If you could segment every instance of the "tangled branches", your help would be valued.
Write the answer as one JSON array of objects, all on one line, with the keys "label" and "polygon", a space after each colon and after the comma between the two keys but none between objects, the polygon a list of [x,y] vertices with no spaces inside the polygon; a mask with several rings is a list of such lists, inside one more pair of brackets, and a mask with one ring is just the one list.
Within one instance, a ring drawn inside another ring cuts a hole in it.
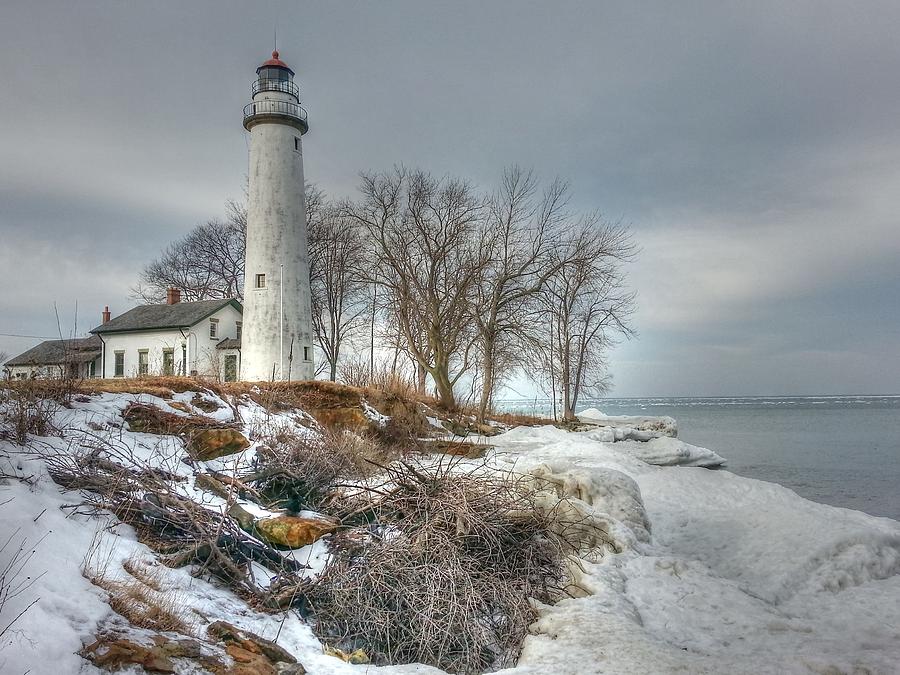
[{"label": "tangled branches", "polygon": [[453,460],[420,468],[404,461],[390,466],[386,484],[358,494],[375,524],[344,532],[333,540],[331,561],[307,594],[316,619],[315,630],[321,640],[350,649],[362,647],[382,663],[428,663],[452,672],[473,673],[513,665],[528,627],[537,617],[530,598],[549,604],[562,596],[568,580],[567,556],[576,549],[554,524],[554,513],[539,506],[536,492],[527,481],[486,471],[461,473]]},{"label": "tangled branches", "polygon": [[62,451],[43,450],[42,456],[54,481],[65,488],[82,491],[83,501],[75,507],[88,513],[111,512],[121,521],[134,527],[140,539],[163,555],[163,561],[171,566],[197,565],[197,575],[207,572],[226,582],[236,593],[258,605],[266,605],[271,599],[268,590],[255,582],[251,569],[251,562],[258,563],[277,575],[291,576],[306,568],[243,531],[238,522],[216,507],[208,507],[193,500],[177,488],[186,478],[136,458],[127,447],[96,437],[92,447]]}]

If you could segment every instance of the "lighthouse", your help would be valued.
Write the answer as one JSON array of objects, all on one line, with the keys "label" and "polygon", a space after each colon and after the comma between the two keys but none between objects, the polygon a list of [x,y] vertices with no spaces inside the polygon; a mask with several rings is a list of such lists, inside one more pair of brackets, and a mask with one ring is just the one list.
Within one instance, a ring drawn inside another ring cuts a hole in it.
[{"label": "lighthouse", "polygon": [[244,109],[243,127],[249,132],[249,176],[244,295],[240,374],[243,381],[285,381],[314,378],[311,314],[311,302],[304,183],[302,137],[308,130],[306,111],[301,107],[298,87],[294,81],[295,72],[274,53],[257,70],[257,77],[252,86],[252,101]]}]

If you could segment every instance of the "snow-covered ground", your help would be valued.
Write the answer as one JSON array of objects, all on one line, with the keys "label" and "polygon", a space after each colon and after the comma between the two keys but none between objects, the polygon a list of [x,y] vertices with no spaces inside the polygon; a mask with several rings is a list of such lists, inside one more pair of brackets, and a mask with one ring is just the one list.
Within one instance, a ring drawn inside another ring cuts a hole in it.
[{"label": "snow-covered ground", "polygon": [[[716,464],[711,452],[665,437],[643,443],[628,441],[611,442],[598,429],[572,433],[549,427],[518,428],[490,439],[495,448],[489,458],[501,468],[518,470],[555,485],[598,523],[604,523],[623,552],[583,560],[577,596],[541,610],[517,667],[503,673],[895,673],[900,663],[900,523],[806,501],[784,487],[685,464]],[[40,460],[27,458],[11,444],[0,442],[0,455],[10,455],[1,472],[30,480],[0,482],[0,544],[10,536],[14,549],[35,550],[25,569],[35,583],[4,606],[0,629],[34,600],[0,645],[0,673],[62,674],[99,672],[75,653],[103,627],[117,622],[102,591],[85,580],[81,571],[86,556],[116,572],[130,556],[153,564],[153,556],[128,527],[102,522],[63,508],[79,500],[50,482]],[[179,595],[186,615],[205,623],[221,618],[273,640],[293,653],[310,673],[439,673],[425,666],[388,667],[352,666],[326,654],[306,624],[297,615],[261,615],[217,584],[192,577],[186,569],[159,568],[168,588]],[[99,426],[121,424],[121,412],[135,396],[106,394],[60,412],[57,422],[69,429],[66,439],[33,439],[60,449]],[[113,428],[120,443],[135,447],[140,456],[172,456],[164,438]],[[320,566],[324,553],[320,544],[293,552],[291,557]],[[261,423],[266,412],[249,403],[240,409],[246,427]],[[283,413],[275,422],[302,430],[299,413]],[[225,405],[214,415],[228,422],[233,412]],[[139,400],[167,408],[167,402],[142,395]],[[240,457],[218,461],[249,461],[253,445]],[[0,553],[0,569],[9,557],[10,547]],[[192,395],[183,393],[177,400],[189,404]],[[190,472],[175,461],[169,469]],[[206,496],[210,508],[218,507],[214,498]],[[189,479],[184,490],[196,490]]]},{"label": "snow-covered ground", "polygon": [[721,673],[897,673],[900,665],[900,522],[811,502],[778,485],[702,468],[648,466],[620,444],[598,442],[588,433],[569,433],[547,427],[539,429],[518,428],[494,440],[500,459],[525,472],[541,464],[553,471],[580,475],[583,482],[615,470],[632,478],[639,486],[652,534],[649,544],[638,541],[631,549],[588,564],[581,583],[594,594],[545,607],[516,669],[503,672],[638,673],[698,672]]}]

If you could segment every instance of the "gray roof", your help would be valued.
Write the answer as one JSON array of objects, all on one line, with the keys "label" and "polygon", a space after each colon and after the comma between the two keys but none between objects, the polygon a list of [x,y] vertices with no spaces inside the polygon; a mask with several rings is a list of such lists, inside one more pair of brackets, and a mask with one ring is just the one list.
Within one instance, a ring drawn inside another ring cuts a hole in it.
[{"label": "gray roof", "polygon": [[233,305],[238,311],[242,312],[242,306],[236,299],[230,298],[168,304],[138,306],[93,329],[91,333],[98,334],[133,331],[141,331],[165,329],[189,328],[229,304]]},{"label": "gray roof", "polygon": [[225,338],[216,345],[216,348],[221,350],[230,349],[241,349],[241,339],[237,338]]},{"label": "gray roof", "polygon": [[14,366],[45,365],[57,365],[65,363],[77,363],[90,362],[101,355],[101,339],[95,335],[90,337],[65,340],[48,340],[7,361],[4,365],[9,367]]}]

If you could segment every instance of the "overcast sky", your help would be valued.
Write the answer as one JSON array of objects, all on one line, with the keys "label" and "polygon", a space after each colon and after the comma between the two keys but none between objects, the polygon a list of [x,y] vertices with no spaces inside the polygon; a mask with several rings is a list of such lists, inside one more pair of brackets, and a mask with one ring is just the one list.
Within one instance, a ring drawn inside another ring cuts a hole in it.
[{"label": "overcast sky", "polygon": [[[0,289],[0,333],[56,336],[55,301],[66,333],[70,332],[77,301],[79,333],[97,325],[104,304],[116,314],[130,307],[129,292],[142,265],[197,223],[223,214],[226,199],[242,197],[248,142],[240,121],[256,66],[270,53],[275,25],[281,57],[295,69],[310,122],[304,150],[306,177],[335,197],[353,195],[359,170],[389,168],[396,163],[464,176],[489,189],[508,163],[531,167],[548,180],[558,175],[571,181],[575,205],[630,223],[642,253],[628,273],[638,297],[637,338],[613,351],[615,396],[900,393],[900,3],[744,3],[390,2],[345,3],[106,2],[4,2],[0,6]],[[37,340],[0,336],[0,351],[18,354]]]}]

